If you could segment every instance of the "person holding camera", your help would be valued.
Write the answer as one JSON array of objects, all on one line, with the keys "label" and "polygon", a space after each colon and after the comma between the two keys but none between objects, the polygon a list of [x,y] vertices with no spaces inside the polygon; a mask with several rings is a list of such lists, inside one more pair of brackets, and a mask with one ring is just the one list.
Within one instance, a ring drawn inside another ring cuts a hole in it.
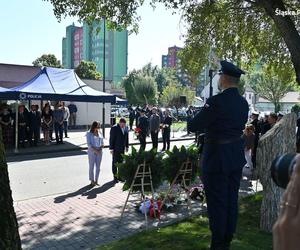
[{"label": "person holding camera", "polygon": [[209,219],[210,229],[212,233],[211,244],[211,250],[229,250],[236,228],[238,213],[238,195],[242,173],[242,169],[246,162],[244,154],[244,143],[241,137],[248,119],[249,106],[245,98],[240,95],[237,87],[239,83],[240,77],[244,72],[236,66],[229,62],[225,61],[221,61],[220,79],[218,85],[222,92],[215,96],[209,98],[204,106],[189,123],[189,130],[192,132],[205,132],[204,144],[202,156],[202,180],[204,185],[207,202],[207,210]]},{"label": "person holding camera", "polygon": [[[287,187],[286,188],[281,201],[281,211],[279,216],[273,228],[273,244],[274,250],[298,250],[300,245],[300,177],[300,154],[295,155],[291,154],[286,154],[288,155],[281,156],[273,162],[272,167],[272,172],[273,178],[277,185],[283,188]],[[274,174],[274,172],[278,172],[280,167],[280,174]],[[286,183],[288,180],[288,184]]]}]

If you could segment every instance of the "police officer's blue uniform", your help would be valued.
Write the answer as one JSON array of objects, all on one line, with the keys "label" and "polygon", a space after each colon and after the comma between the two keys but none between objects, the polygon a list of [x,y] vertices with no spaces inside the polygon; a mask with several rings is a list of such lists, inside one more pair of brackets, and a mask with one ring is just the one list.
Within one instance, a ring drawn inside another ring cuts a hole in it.
[{"label": "police officer's blue uniform", "polygon": [[[242,133],[248,118],[248,113],[249,109],[247,101],[240,95],[237,88],[228,88],[221,93],[208,99],[202,110],[193,118],[189,124],[189,128],[192,132],[196,131],[205,132],[205,141],[203,149],[202,175],[207,199],[207,205],[210,227],[212,234],[212,240],[211,249],[229,249],[230,242],[235,231],[236,227],[238,212],[238,194],[242,172],[242,169],[245,164],[245,160],[243,142],[241,138]],[[222,60],[222,73],[237,77],[239,78],[244,72],[232,64]]]}]

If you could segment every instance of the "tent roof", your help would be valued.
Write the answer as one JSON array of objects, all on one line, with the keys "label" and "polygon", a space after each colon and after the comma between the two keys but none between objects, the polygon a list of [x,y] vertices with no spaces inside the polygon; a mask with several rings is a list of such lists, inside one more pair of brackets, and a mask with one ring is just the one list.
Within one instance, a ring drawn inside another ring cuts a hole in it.
[{"label": "tent roof", "polygon": [[[58,100],[71,101],[94,102],[106,102],[115,103],[117,98],[113,95],[95,90],[90,87],[81,80],[75,73],[73,69],[61,69],[48,67],[44,67],[35,77],[21,85],[14,88],[10,89],[10,92],[14,92],[16,96],[16,99],[27,100],[31,99],[44,100]],[[0,96],[8,93],[4,92],[0,90]]]}]

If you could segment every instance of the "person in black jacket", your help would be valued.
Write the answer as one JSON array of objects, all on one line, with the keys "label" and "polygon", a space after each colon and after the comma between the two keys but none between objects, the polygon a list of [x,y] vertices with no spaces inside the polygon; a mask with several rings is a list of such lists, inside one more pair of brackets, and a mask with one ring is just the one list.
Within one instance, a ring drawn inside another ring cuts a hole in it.
[{"label": "person in black jacket", "polygon": [[125,118],[121,118],[118,124],[114,125],[111,129],[110,132],[110,137],[109,146],[111,153],[113,157],[112,166],[112,171],[114,176],[114,180],[117,184],[118,180],[117,175],[118,170],[116,164],[122,162],[122,154],[123,154],[128,151],[129,144],[128,131],[128,127],[126,127],[126,120]]},{"label": "person in black jacket", "polygon": [[162,125],[162,129],[163,145],[162,151],[169,150],[170,148],[170,137],[172,121],[172,116],[171,118],[170,112],[171,111],[167,110],[165,111],[165,115],[163,119]]},{"label": "person in black jacket", "polygon": [[128,111],[129,109],[129,126],[131,131],[133,128],[132,129],[134,121],[136,114],[135,116],[135,112],[132,107],[129,107]]},{"label": "person in black jacket", "polygon": [[253,151],[252,152],[252,160],[253,168],[256,168],[256,153],[258,145],[259,138],[260,136],[261,130],[258,118],[259,118],[259,113],[255,111],[253,111],[251,116],[252,120],[251,124],[253,125],[254,129],[255,138]]},{"label": "person in black jacket", "polygon": [[149,122],[147,117],[145,115],[146,110],[141,110],[140,113],[140,115],[138,123],[138,127],[141,131],[139,135],[139,139],[141,144],[140,149],[141,150],[145,150],[146,146],[146,139],[148,131],[149,126]]},{"label": "person in black jacket", "polygon": [[27,133],[28,121],[28,111],[26,110],[24,105],[20,105],[19,107],[18,116],[18,131],[19,143],[24,149],[25,145],[25,142]]},{"label": "person in black jacket", "polygon": [[[38,141],[39,139],[41,123],[41,115],[39,111],[37,109],[37,105],[31,105],[31,110],[29,113],[29,142],[31,146],[37,146]],[[34,141],[32,141],[32,138],[34,138]]]}]

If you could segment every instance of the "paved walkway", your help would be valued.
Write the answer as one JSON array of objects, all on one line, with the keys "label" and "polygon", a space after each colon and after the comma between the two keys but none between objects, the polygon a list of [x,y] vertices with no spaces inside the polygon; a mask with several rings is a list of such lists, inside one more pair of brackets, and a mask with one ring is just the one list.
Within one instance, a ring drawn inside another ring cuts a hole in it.
[{"label": "paved walkway", "polygon": [[[119,220],[122,208],[128,192],[121,192],[122,184],[118,184],[114,185],[111,181],[100,187],[96,187],[91,189],[87,186],[73,192],[58,196],[40,198],[32,200],[23,201],[15,203],[15,208],[19,224],[19,231],[21,236],[23,249],[93,249],[98,246],[120,239],[141,231],[145,229],[145,223],[144,216],[136,211],[134,203],[130,203],[120,225]],[[186,218],[188,215],[188,211],[186,207],[181,206],[175,212],[162,215],[162,219],[161,226]],[[202,210],[201,204],[193,203],[193,215],[199,214]],[[157,226],[158,221],[153,219],[149,219],[149,227]]]},{"label": "paved walkway", "polygon": [[[119,239],[124,238],[141,231],[145,229],[145,225],[144,216],[136,211],[135,203],[130,203],[121,224],[119,222],[122,207],[127,196],[127,192],[122,192],[122,183],[107,182],[100,187],[95,187],[91,189],[88,185],[73,192],[60,195],[15,202],[15,209],[19,224],[19,230],[22,241],[23,249],[74,249],[94,249],[97,247]],[[188,217],[188,210],[185,204],[173,211],[169,213],[163,213],[160,226],[171,224]],[[254,192],[252,186],[256,186],[244,179],[241,186],[241,195],[243,196]],[[205,210],[205,206],[197,202],[193,202],[193,215],[202,214]],[[149,228],[157,227],[158,221],[153,219],[149,219]]]}]

